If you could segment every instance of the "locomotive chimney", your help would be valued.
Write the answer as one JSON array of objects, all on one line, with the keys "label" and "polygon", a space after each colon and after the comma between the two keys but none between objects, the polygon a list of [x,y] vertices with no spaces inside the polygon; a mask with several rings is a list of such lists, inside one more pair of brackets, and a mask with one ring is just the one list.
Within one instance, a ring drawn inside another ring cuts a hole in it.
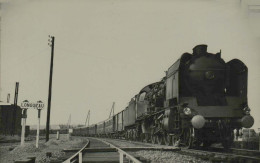
[{"label": "locomotive chimney", "polygon": [[207,53],[207,45],[198,45],[194,47],[193,50],[193,55],[202,55]]}]

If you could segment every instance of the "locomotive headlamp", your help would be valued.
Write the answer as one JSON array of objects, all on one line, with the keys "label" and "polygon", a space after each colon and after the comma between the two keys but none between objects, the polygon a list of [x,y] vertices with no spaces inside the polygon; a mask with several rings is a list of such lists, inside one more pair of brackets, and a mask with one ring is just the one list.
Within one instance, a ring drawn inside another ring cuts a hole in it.
[{"label": "locomotive headlamp", "polygon": [[244,113],[246,114],[250,114],[251,109],[247,106],[244,108],[243,109]]},{"label": "locomotive headlamp", "polygon": [[191,115],[191,109],[187,107],[186,106],[183,110],[184,114],[187,115]]},{"label": "locomotive headlamp", "polygon": [[199,129],[203,127],[205,125],[206,121],[204,117],[200,115],[196,115],[192,118],[191,122],[193,127],[197,129]]},{"label": "locomotive headlamp", "polygon": [[249,128],[253,126],[254,122],[254,118],[253,117],[249,115],[244,115],[246,116],[242,117],[241,121],[240,119],[242,127]]}]

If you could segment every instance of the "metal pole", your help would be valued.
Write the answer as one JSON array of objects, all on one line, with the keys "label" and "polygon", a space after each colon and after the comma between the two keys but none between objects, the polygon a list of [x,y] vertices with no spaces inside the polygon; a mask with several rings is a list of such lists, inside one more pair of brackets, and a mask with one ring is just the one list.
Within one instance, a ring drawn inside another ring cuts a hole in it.
[{"label": "metal pole", "polygon": [[85,126],[89,126],[90,113],[90,111],[89,109],[85,123]]},{"label": "metal pole", "polygon": [[88,116],[89,114],[89,110],[86,118],[85,125],[86,126],[87,126]]},{"label": "metal pole", "polygon": [[10,101],[10,92],[7,96],[7,103],[11,102]]},{"label": "metal pole", "polygon": [[24,145],[25,133],[26,117],[27,115],[26,114],[27,110],[25,109],[23,109],[22,120],[22,125],[21,140],[21,146],[23,146]]},{"label": "metal pole", "polygon": [[111,116],[114,116],[114,110],[115,102],[113,102],[113,115]]},{"label": "metal pole", "polygon": [[[109,118],[112,116],[114,116],[114,108],[115,103],[114,101],[110,112]],[[112,113],[113,115],[111,115]]]},{"label": "metal pole", "polygon": [[40,115],[41,109],[38,109],[38,122],[37,129],[36,142],[36,147],[37,149],[39,145],[37,144],[39,144],[39,140],[40,128]]},{"label": "metal pole", "polygon": [[67,128],[70,129],[71,118],[71,114],[70,114],[67,125]]},{"label": "metal pole", "polygon": [[50,119],[51,103],[52,87],[52,81],[53,67],[54,51],[54,45],[55,37],[53,36],[49,37],[51,38],[51,58],[50,69],[49,84],[49,90],[48,103],[47,114],[46,129],[46,143],[49,139],[49,131]]},{"label": "metal pole", "polygon": [[89,127],[90,115],[90,109],[89,111],[88,121],[88,125]]},{"label": "metal pole", "polygon": [[59,140],[59,131],[57,131],[56,139]]},{"label": "metal pole", "polygon": [[25,118],[22,118],[22,126],[21,139],[21,146],[25,145],[24,144],[25,132]]}]

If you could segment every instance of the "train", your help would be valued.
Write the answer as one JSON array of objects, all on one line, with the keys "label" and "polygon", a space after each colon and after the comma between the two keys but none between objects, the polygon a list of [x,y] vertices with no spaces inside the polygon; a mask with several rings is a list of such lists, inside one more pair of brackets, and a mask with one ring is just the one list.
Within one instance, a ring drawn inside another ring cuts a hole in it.
[{"label": "train", "polygon": [[177,145],[187,148],[208,147],[214,143],[221,143],[224,148],[230,148],[233,142],[235,134],[240,134],[232,131],[238,131],[242,128],[248,128],[252,127],[254,123],[254,119],[250,114],[251,109],[248,105],[247,92],[248,68],[240,59],[233,59],[226,63],[221,57],[221,51],[214,54],[207,52],[207,45],[202,44],[194,47],[192,53],[183,53],[179,59],[168,68],[165,75],[160,81],[147,85],[136,94],[130,101],[127,107],[120,112],[109,118],[101,122],[85,127],[75,128],[72,135],[103,137],[120,138],[139,141],[150,142],[156,144]]}]

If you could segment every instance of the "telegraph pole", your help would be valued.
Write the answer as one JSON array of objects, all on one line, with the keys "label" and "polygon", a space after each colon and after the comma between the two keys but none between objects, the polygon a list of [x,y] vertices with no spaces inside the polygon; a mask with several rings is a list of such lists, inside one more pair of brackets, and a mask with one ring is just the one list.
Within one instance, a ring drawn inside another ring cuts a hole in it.
[{"label": "telegraph pole", "polygon": [[53,67],[54,51],[54,45],[55,37],[49,35],[50,40],[49,38],[48,42],[49,41],[48,45],[51,47],[51,56],[50,69],[49,84],[49,88],[48,103],[47,114],[46,129],[46,143],[49,139],[49,131],[50,119],[51,103],[52,87],[52,81]]}]

